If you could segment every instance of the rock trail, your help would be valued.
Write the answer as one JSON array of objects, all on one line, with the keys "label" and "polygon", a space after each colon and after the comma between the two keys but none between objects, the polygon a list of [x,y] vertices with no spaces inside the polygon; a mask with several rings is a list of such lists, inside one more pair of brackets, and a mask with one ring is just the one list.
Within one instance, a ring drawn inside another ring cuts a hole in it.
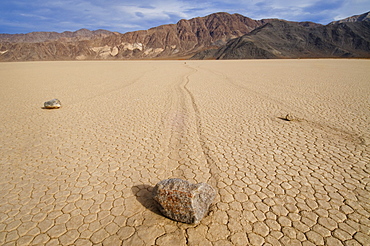
[{"label": "rock trail", "polygon": [[190,90],[187,87],[190,81],[190,76],[194,74],[194,77],[198,71],[195,67],[191,67],[194,71],[194,73],[187,76],[186,77],[186,83],[184,86],[184,88],[186,92],[190,98],[193,112],[194,112],[195,116],[195,120],[197,133],[199,141],[207,166],[209,170],[209,178],[205,181],[208,182],[216,187],[217,183],[217,178],[216,180],[217,175],[214,175],[220,170],[217,170],[217,166],[213,165],[214,161],[210,156],[209,153],[209,149],[207,145],[207,139],[203,136],[202,121],[201,115],[197,104],[194,96]]}]

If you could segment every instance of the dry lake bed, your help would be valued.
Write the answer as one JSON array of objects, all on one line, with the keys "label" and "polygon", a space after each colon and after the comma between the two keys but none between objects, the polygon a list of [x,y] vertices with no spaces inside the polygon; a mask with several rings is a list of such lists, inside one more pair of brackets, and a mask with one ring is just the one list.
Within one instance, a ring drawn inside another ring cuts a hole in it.
[{"label": "dry lake bed", "polygon": [[[26,62],[0,63],[0,245],[243,245],[370,245],[370,60],[344,59],[304,60],[183,61],[99,61],[67,62]],[[190,225],[170,220],[160,215],[151,197],[151,190],[159,181],[168,178],[181,178],[195,183],[206,182],[216,189],[217,195],[208,215],[198,225]],[[54,98],[60,99],[62,105],[61,109],[43,110],[43,103]]]}]

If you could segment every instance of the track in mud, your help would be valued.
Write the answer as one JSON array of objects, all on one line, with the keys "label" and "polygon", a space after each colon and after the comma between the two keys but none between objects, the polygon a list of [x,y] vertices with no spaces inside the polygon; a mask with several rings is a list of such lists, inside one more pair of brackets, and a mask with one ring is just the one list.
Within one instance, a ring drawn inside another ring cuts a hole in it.
[{"label": "track in mud", "polygon": [[201,115],[194,97],[192,93],[188,88],[189,83],[191,83],[191,76],[196,76],[197,69],[186,65],[186,69],[190,69],[189,73],[185,74],[179,82],[172,84],[171,95],[171,109],[167,121],[171,133],[169,138],[169,162],[173,169],[175,169],[174,176],[181,178],[194,178],[194,176],[185,174],[191,170],[193,174],[197,173],[199,177],[199,166],[203,171],[207,170],[207,174],[203,173],[198,181],[206,182],[211,179],[210,183],[215,185],[214,176],[212,173],[213,166],[212,165],[213,161],[208,153],[208,149],[206,145],[206,140],[202,132],[202,122]]}]

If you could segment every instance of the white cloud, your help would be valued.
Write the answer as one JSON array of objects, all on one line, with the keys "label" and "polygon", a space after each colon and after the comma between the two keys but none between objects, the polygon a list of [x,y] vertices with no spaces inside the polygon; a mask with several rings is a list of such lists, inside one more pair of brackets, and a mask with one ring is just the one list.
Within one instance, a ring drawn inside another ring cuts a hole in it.
[{"label": "white cloud", "polygon": [[[194,5],[188,2],[178,1],[152,1],[147,5],[122,5],[117,7],[120,11],[126,15],[130,16],[133,20],[138,21],[162,20],[165,21],[173,21],[173,17],[175,16],[178,18],[192,18],[195,13],[196,15],[196,9],[192,14],[188,13],[193,9],[194,9]],[[206,9],[209,5],[200,3],[197,5],[197,9]]]},{"label": "white cloud", "polygon": [[[244,1],[238,2],[239,6],[234,6],[234,8],[240,10],[239,13],[254,19],[273,18],[277,18],[294,21],[312,21],[326,24],[339,17],[343,18],[358,14],[361,14],[370,10],[370,1],[366,0],[298,0],[294,1],[278,0],[254,0],[248,1],[242,0]],[[229,6],[231,6],[231,2],[229,0]]]}]

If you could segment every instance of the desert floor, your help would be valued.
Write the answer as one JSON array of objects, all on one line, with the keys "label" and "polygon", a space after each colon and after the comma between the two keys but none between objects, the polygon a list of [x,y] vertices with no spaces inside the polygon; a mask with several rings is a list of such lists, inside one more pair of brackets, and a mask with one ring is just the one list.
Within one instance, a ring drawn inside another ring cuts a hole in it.
[{"label": "desert floor", "polygon": [[[0,63],[0,245],[248,245],[369,245],[370,235],[370,60],[324,60],[177,61],[108,61]],[[184,224],[170,220],[159,214],[151,197],[151,189],[161,180],[174,177],[210,184],[219,192],[208,214],[198,225]],[[43,102],[57,97],[62,103],[62,108],[53,110],[43,109]],[[288,113],[294,117],[293,121],[283,120]]]}]

